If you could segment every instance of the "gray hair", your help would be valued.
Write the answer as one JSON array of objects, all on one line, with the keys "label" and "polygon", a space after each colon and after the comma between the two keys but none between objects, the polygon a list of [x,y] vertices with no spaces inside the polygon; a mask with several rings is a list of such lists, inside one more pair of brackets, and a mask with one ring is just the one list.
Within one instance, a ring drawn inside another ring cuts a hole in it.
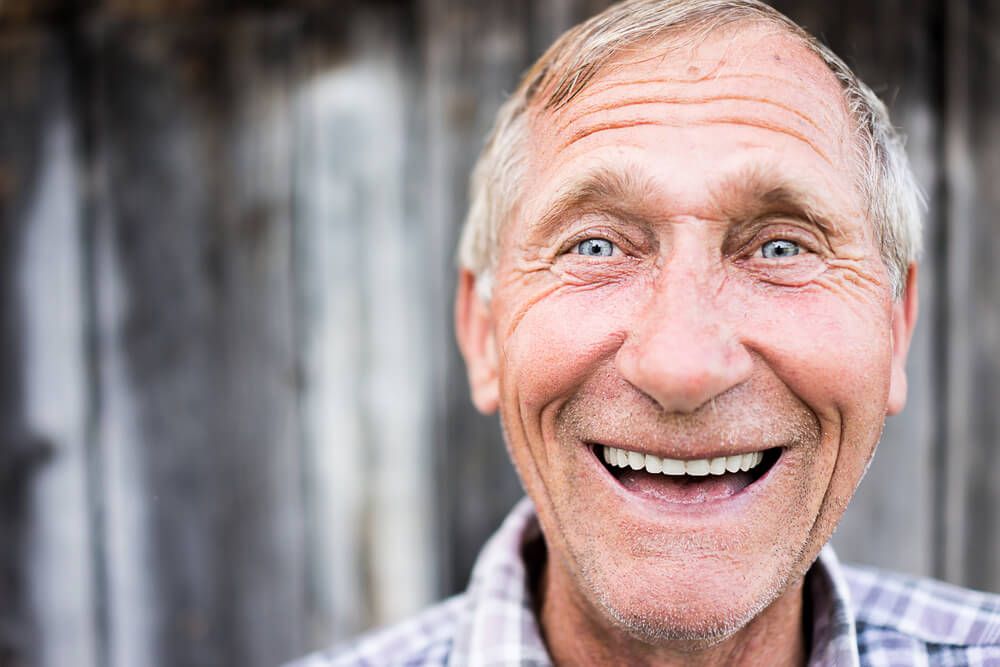
[{"label": "gray hair", "polygon": [[838,56],[786,16],[759,0],[626,0],[564,33],[524,76],[516,90],[498,111],[495,123],[472,174],[469,209],[459,243],[458,264],[477,275],[477,292],[487,302],[489,298],[498,254],[500,232],[518,204],[525,166],[525,146],[529,128],[528,109],[545,111],[559,108],[571,102],[623,49],[649,39],[675,38],[691,44],[717,30],[740,22],[766,22],[785,30],[825,62],[842,86],[847,107],[855,126],[860,191],[867,201],[868,212],[895,297],[899,299],[905,287],[908,265],[919,257],[921,246],[921,217],[924,200],[905,153],[903,138],[892,125],[885,105]]}]

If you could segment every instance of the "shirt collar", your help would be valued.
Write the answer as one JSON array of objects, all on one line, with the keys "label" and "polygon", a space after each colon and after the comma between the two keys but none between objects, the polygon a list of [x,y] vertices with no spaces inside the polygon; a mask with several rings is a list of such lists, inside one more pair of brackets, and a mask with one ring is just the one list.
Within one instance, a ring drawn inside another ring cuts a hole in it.
[{"label": "shirt collar", "polygon": [[[525,544],[542,537],[532,502],[525,497],[515,507],[485,546],[475,564],[467,593],[470,613],[464,616],[457,630],[449,664],[476,666],[501,664],[552,665],[534,612],[528,569],[522,557]],[[855,627],[848,586],[833,548],[827,545],[807,575],[808,601],[811,606],[812,632],[811,667],[858,667],[859,661]]]},{"label": "shirt collar", "polygon": [[859,661],[857,635],[849,588],[838,559],[831,545],[826,545],[821,551],[820,556],[807,574],[812,623],[812,649],[809,664],[816,667],[858,667]]},{"label": "shirt collar", "polygon": [[484,547],[475,564],[467,593],[470,613],[463,618],[457,629],[449,664],[454,667],[467,665],[471,667],[502,664],[551,665],[534,611],[527,567],[521,555],[523,547],[529,541],[542,538],[531,500],[525,497],[518,503]]}]

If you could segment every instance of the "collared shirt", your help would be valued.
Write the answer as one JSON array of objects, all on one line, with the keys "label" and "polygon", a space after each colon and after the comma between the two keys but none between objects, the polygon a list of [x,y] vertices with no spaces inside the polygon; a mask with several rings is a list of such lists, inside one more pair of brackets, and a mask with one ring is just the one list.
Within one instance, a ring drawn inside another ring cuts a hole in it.
[{"label": "collared shirt", "polygon": [[[935,581],[841,565],[828,545],[807,574],[812,624],[812,646],[809,666],[828,667],[937,665],[944,666],[1000,666],[1000,596],[976,592]],[[301,660],[287,667],[339,667],[368,665],[376,667],[430,666],[473,667],[516,665],[544,666],[552,664],[534,614],[528,571],[521,554],[526,543],[541,538],[533,507],[527,499],[520,502],[480,553],[468,589],[409,620],[362,637],[342,647]]]}]

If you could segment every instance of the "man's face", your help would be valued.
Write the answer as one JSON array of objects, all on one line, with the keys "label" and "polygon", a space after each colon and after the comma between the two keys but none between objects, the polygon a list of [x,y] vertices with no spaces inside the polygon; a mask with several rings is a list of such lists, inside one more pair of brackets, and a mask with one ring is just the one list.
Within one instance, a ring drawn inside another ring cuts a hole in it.
[{"label": "man's face", "polygon": [[724,637],[744,625],[799,580],[831,533],[872,455],[886,414],[900,409],[905,398],[903,366],[913,316],[912,293],[895,302],[857,184],[853,132],[838,83],[820,60],[771,27],[714,35],[690,53],[663,54],[653,46],[605,71],[564,108],[534,117],[529,142],[530,162],[516,216],[504,230],[491,304],[472,303],[470,278],[461,287],[458,324],[477,404],[486,411],[499,407],[511,455],[540,516],[549,551],[548,578],[555,590],[584,611],[648,639]]}]

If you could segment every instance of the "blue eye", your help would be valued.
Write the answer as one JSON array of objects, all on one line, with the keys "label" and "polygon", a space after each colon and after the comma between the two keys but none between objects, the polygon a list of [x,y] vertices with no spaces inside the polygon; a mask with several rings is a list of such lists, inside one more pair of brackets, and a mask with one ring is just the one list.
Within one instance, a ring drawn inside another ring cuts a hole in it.
[{"label": "blue eye", "polygon": [[576,252],[581,255],[593,257],[608,257],[614,255],[614,244],[606,239],[594,238],[583,240],[576,246]]},{"label": "blue eye", "polygon": [[761,248],[761,253],[764,258],[771,259],[777,259],[794,256],[799,254],[801,247],[796,243],[792,241],[782,239],[780,240],[774,240],[766,242]]}]

